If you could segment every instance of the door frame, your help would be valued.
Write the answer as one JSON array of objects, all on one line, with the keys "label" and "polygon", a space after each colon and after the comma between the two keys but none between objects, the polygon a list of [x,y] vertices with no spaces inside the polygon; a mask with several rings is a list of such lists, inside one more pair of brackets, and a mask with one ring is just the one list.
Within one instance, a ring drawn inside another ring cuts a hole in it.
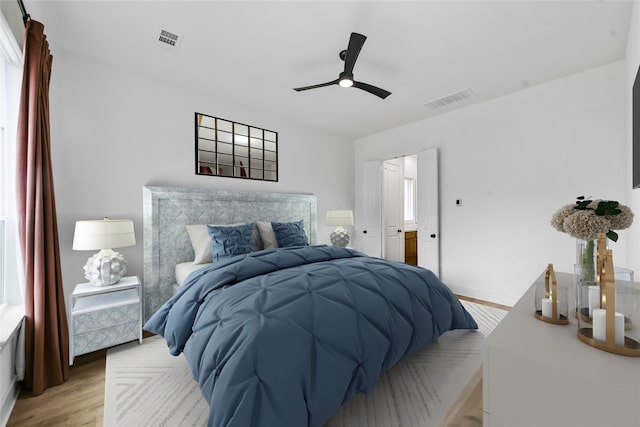
[{"label": "door frame", "polygon": [[[364,172],[368,164],[378,162],[380,166],[380,186],[383,172],[382,167],[383,162],[391,159],[414,155],[424,151],[435,150],[436,154],[436,161],[439,169],[439,151],[438,147],[421,147],[414,152],[405,150],[400,153],[396,152],[378,156],[364,160],[361,164]],[[370,240],[366,247],[371,248],[373,256],[381,257],[383,253],[383,247],[384,223],[380,215],[377,228],[378,230],[377,234],[379,242],[373,242]],[[440,274],[440,236],[439,217],[435,231],[436,237],[435,248],[438,254],[437,264],[431,269],[439,278]],[[439,171],[435,174],[436,182],[435,184],[437,190],[435,197],[435,208],[439,216],[440,210],[439,190],[440,186],[439,179]],[[420,204],[420,200],[426,198],[425,189],[418,185],[416,201]],[[366,187],[363,180],[360,187],[360,200],[366,199]],[[378,212],[381,213],[384,201],[381,193]],[[419,245],[418,255],[419,261],[419,265],[424,266],[425,262],[420,260],[420,251],[420,247]],[[365,220],[366,225],[364,228],[371,228],[374,224]],[[361,215],[367,215],[365,208]],[[371,256],[368,250],[365,252]],[[420,240],[420,232],[418,238]],[[418,174],[420,174],[419,167]],[[418,226],[420,230],[420,223]]]},{"label": "door frame", "polygon": [[[399,168],[399,181],[397,185],[396,191],[403,192],[404,166],[404,157],[400,157],[383,160],[381,169],[382,173],[381,209],[382,215],[382,258],[388,259],[387,247],[388,243],[387,237],[388,232],[387,228],[389,218],[385,204],[385,197],[387,197],[387,172],[385,172],[385,163],[389,163]],[[404,248],[404,213],[403,204],[401,203],[396,208],[395,214],[398,215],[398,224],[394,228],[398,230],[395,235],[398,240],[398,261],[404,262],[405,253]],[[401,198],[404,202],[404,197]]]}]

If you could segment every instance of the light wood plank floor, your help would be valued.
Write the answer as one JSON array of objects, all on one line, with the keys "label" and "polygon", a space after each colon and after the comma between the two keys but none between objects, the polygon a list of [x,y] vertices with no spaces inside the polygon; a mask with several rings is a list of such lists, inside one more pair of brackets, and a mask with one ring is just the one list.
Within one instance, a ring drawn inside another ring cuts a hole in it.
[{"label": "light wood plank floor", "polygon": [[[482,366],[476,372],[458,398],[452,405],[441,421],[438,427],[482,427],[483,423],[482,376]],[[459,299],[485,305],[504,310],[509,311],[511,307],[488,302],[468,297],[457,295]]]},{"label": "light wood plank floor", "polygon": [[33,397],[30,392],[23,389],[19,396],[9,420],[7,426],[18,426],[22,427],[31,426],[103,426],[103,413],[106,355],[106,349],[92,353],[76,357],[68,379],[64,384],[49,388],[41,395]]},{"label": "light wood plank floor", "polygon": [[[33,397],[30,392],[23,390],[20,395],[8,422],[7,427],[52,426],[94,426],[103,427],[106,349],[92,353],[76,357],[67,382],[59,386],[47,389],[42,395]],[[458,427],[482,427],[482,370],[479,369],[441,422],[439,426]],[[474,299],[458,296],[459,298],[507,310],[511,308]]]}]

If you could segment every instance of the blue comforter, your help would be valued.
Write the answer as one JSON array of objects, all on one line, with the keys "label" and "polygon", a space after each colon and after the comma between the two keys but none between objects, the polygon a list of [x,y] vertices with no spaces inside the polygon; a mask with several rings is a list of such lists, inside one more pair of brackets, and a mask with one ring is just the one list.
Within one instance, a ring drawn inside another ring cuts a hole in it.
[{"label": "blue comforter", "polygon": [[210,406],[209,426],[242,427],[286,427],[321,426],[349,399],[357,393],[371,391],[380,375],[406,356],[451,329],[477,329],[476,323],[447,287],[429,270],[369,257],[349,249],[327,246],[308,246],[262,251],[235,257],[191,273],[178,293],[154,314],[144,326],[146,330],[164,336],[173,355],[183,352],[202,391]]}]

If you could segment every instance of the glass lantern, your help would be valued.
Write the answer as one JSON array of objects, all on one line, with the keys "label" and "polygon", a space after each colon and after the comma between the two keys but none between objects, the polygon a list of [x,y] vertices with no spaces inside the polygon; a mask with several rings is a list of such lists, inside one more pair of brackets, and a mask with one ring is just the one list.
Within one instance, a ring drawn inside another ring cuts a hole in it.
[{"label": "glass lantern", "polygon": [[[599,282],[594,278],[592,278],[591,272],[589,267],[585,268],[583,264],[574,264],[574,281],[576,316],[584,321],[590,321],[591,315],[589,301],[589,290],[591,290],[591,294],[593,298],[597,298],[594,295],[595,289],[599,289]],[[593,309],[593,302],[591,303],[591,309]]]},{"label": "glass lantern", "polygon": [[[602,350],[618,354],[630,356],[640,356],[640,289],[634,281],[634,274],[632,270],[613,266],[612,250],[608,249],[603,253],[599,254],[597,278],[596,282],[584,281],[579,281],[577,313],[578,321],[578,338],[585,343]],[[579,266],[575,266],[577,277],[582,273]]]},{"label": "glass lantern", "polygon": [[535,291],[535,317],[540,320],[550,323],[555,324],[565,325],[569,323],[568,316],[568,289],[565,287],[558,286],[554,270],[552,264],[549,264],[546,270],[544,284],[536,284]]}]

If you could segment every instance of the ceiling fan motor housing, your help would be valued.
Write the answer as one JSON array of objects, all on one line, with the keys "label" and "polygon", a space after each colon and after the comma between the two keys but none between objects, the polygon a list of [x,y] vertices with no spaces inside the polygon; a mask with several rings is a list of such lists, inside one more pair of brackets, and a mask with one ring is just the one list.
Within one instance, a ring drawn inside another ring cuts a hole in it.
[{"label": "ceiling fan motor housing", "polygon": [[353,86],[353,74],[351,73],[345,72],[341,72],[339,76],[339,85],[343,87],[349,87]]}]

